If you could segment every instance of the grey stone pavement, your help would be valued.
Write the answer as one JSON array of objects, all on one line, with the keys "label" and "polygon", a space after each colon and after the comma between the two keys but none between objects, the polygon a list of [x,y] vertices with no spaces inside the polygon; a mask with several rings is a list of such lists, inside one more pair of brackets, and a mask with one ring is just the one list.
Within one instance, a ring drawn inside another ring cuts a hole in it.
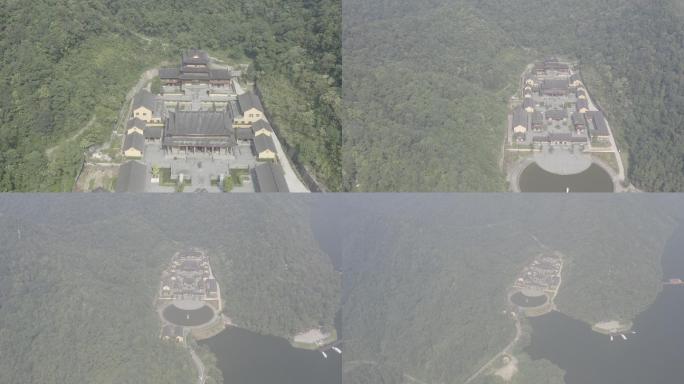
[{"label": "grey stone pavement", "polygon": [[[147,164],[149,174],[151,174],[152,166],[155,165],[161,168],[171,168],[173,174],[182,173],[188,175],[191,180],[191,185],[185,187],[183,192],[195,192],[200,190],[212,193],[221,193],[220,187],[211,185],[211,176],[228,175],[231,168],[249,168],[255,166],[256,162],[250,145],[240,145],[235,147],[236,159],[228,159],[194,158],[190,159],[182,158],[171,158],[166,156],[158,143],[151,143],[146,145],[143,161]],[[152,182],[148,179],[146,185],[146,192],[171,193],[176,190],[172,187],[166,187]],[[245,192],[254,192],[254,187],[250,179],[241,186],[236,186],[233,191],[238,193]]]},{"label": "grey stone pavement", "polygon": [[588,153],[584,152],[580,146],[566,146],[568,147],[554,146],[551,151],[549,145],[544,144],[541,151],[535,152],[533,156],[537,164],[543,169],[549,172],[561,175],[569,175],[581,173],[589,168],[592,163],[592,156]]},{"label": "grey stone pavement", "polygon": [[289,191],[293,193],[311,193],[308,189],[303,183],[297,176],[288,159],[283,149],[277,136],[273,132],[273,141],[274,141],[280,163],[284,171],[285,179],[288,185]]}]

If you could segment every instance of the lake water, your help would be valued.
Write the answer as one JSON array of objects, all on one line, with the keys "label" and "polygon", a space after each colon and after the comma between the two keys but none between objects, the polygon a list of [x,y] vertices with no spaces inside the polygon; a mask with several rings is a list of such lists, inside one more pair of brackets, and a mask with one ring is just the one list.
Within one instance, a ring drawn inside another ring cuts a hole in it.
[{"label": "lake water", "polygon": [[[684,382],[684,286],[665,286],[663,291],[652,305],[634,320],[634,329],[638,334],[627,334],[628,340],[624,341],[619,337],[612,343],[608,336],[593,332],[589,325],[556,312],[530,320],[532,327],[531,345],[525,350],[533,359],[546,358],[566,371],[565,380],[567,384],[667,384]],[[684,228],[680,228],[668,243],[663,259],[664,278],[684,278]]]},{"label": "lake water", "polygon": [[340,354],[333,351],[327,351],[328,359],[324,358],[320,352],[297,349],[292,347],[286,339],[276,337],[260,335],[240,328],[229,328],[212,338],[200,342],[200,344],[207,345],[218,358],[218,366],[223,373],[225,384],[341,384],[342,359]]},{"label": "lake water", "polygon": [[[326,351],[327,359],[319,352],[293,348],[287,340],[278,337],[261,335],[240,328],[228,328],[218,335],[198,343],[208,346],[218,359],[218,367],[223,372],[224,384],[342,384],[342,355],[330,350]],[[340,245],[336,222],[324,213],[331,209],[340,209],[336,206],[317,201],[312,213],[311,222],[314,235],[322,249],[330,258],[337,271],[341,269]],[[335,320],[339,335],[339,312]]]},{"label": "lake water", "polygon": [[168,321],[174,324],[184,326],[197,326],[205,324],[212,320],[215,315],[213,309],[206,305],[194,310],[187,310],[179,308],[172,304],[163,309],[163,317]]},{"label": "lake water", "polygon": [[601,167],[593,163],[588,169],[581,173],[572,175],[559,175],[547,172],[534,162],[522,171],[519,177],[519,184],[521,192],[540,192],[551,193],[560,192],[565,193],[568,187],[571,192],[614,192],[614,187],[611,176]]},{"label": "lake water", "polygon": [[539,296],[533,297],[525,296],[522,292],[517,292],[512,295],[510,299],[512,303],[518,306],[528,308],[537,307],[542,305],[546,303],[548,299],[546,295]]}]

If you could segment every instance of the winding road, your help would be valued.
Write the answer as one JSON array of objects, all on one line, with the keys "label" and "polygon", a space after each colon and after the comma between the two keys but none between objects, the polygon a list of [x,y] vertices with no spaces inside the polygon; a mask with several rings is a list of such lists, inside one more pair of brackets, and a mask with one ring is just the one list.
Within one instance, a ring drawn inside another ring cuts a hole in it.
[{"label": "winding road", "polygon": [[[520,318],[512,311],[515,320],[516,332],[514,339],[507,345],[500,352],[487,362],[477,371],[466,380],[463,384],[469,384],[478,377],[494,363],[505,355],[510,354],[522,335],[522,326]],[[532,239],[541,247],[544,249],[551,250],[548,246],[542,242],[533,234],[529,234]],[[561,262],[561,267],[559,271],[559,281],[558,286],[551,300],[555,299],[562,282],[561,278],[563,265]]]},{"label": "winding road", "polygon": [[306,187],[298,177],[292,166],[288,157],[278,138],[274,132],[272,136],[275,147],[278,154],[278,158],[283,169],[285,178],[290,192],[295,193],[310,193],[309,189]]},{"label": "winding road", "polygon": [[477,371],[466,380],[463,384],[469,384],[479,376],[486,370],[494,363],[505,355],[510,353],[519,340],[522,334],[522,327],[521,322],[518,316],[514,314],[515,318],[516,326],[516,334],[513,340],[509,344],[504,347],[505,348],[487,362]]},{"label": "winding road", "polygon": [[206,380],[205,367],[201,360],[192,348],[192,347],[188,346],[188,348],[191,354],[192,359],[196,366],[198,373],[198,384],[204,384]]},{"label": "winding road", "polygon": [[46,155],[49,159],[53,152],[61,145],[67,142],[73,141],[90,128],[96,121],[96,115],[93,115],[89,122],[71,136],[67,138],[63,141],[51,147],[46,150]]}]

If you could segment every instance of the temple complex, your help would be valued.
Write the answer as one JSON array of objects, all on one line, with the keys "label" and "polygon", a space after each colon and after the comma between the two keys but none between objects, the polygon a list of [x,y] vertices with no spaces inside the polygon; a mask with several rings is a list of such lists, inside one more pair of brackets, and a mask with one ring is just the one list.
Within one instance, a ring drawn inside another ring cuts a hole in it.
[{"label": "temple complex", "polygon": [[[159,94],[143,89],[133,98],[129,120],[125,126],[121,153],[130,162],[139,160],[147,166],[145,180],[131,180],[140,177],[139,172],[122,174],[123,178],[117,181],[117,190],[129,192],[139,191],[141,185],[145,192],[164,192],[183,191],[187,185],[197,192],[218,192],[235,190],[241,192],[285,192],[289,190],[281,163],[279,143],[258,93],[241,87],[238,81],[240,72],[211,58],[206,51],[191,49],[183,53],[179,65],[159,69]],[[229,177],[233,182],[226,182]]]}]

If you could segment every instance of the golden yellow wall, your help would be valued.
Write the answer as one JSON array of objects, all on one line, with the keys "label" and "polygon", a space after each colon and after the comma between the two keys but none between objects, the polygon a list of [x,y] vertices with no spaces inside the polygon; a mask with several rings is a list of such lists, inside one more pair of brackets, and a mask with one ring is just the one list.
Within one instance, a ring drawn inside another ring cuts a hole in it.
[{"label": "golden yellow wall", "polygon": [[259,160],[275,160],[276,158],[276,154],[270,150],[266,150],[264,151],[260,152],[258,156]]},{"label": "golden yellow wall", "polygon": [[148,122],[152,121],[152,111],[144,107],[139,107],[133,111],[133,116],[138,118],[144,121]]},{"label": "golden yellow wall", "polygon": [[262,112],[255,108],[253,108],[246,111],[244,113],[243,120],[246,122],[252,123],[264,118],[264,116]]},{"label": "golden yellow wall", "polygon": [[518,125],[513,128],[514,133],[525,133],[527,132],[527,128],[521,125]]},{"label": "golden yellow wall", "polygon": [[127,157],[139,158],[142,157],[142,152],[134,148],[129,148],[128,150],[124,151],[124,156]]}]

